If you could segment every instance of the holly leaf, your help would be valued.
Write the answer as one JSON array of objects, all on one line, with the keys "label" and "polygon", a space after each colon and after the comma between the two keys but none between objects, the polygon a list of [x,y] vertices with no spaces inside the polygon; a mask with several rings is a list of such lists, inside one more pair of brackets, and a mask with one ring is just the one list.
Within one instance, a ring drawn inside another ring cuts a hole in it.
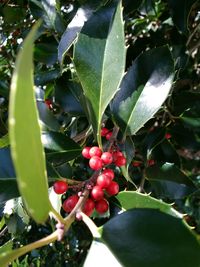
[{"label": "holly leaf", "polygon": [[44,153],[41,139],[41,135],[34,91],[33,80],[33,44],[36,33],[40,23],[37,23],[30,32],[24,41],[23,48],[19,53],[17,57],[16,64],[11,83],[11,89],[9,111],[9,128],[11,148],[11,152],[17,176],[17,181],[20,193],[21,194],[30,214],[37,223],[42,223],[46,220],[51,209],[51,205],[48,196],[48,187],[45,163]]},{"label": "holly leaf", "polygon": [[[178,0],[174,1],[172,0],[168,0],[169,6],[171,10],[172,16],[172,18],[175,24],[180,31],[186,34],[188,33],[188,19],[192,6],[196,1],[197,0]],[[181,9],[180,7],[181,5]]]},{"label": "holly leaf", "polygon": [[196,190],[196,188],[192,181],[177,167],[172,163],[166,163],[160,166],[156,165],[147,168],[146,171],[146,178],[149,180],[158,196],[161,197],[172,199],[180,199],[185,197],[192,193]]},{"label": "holly leaf", "polygon": [[114,116],[114,118],[124,135],[134,135],[148,120],[152,118],[159,109],[167,97],[172,85],[174,74],[174,64],[169,50],[166,46],[164,47],[156,48],[145,52],[136,59],[121,82],[120,89],[114,98],[111,105],[111,110]]},{"label": "holly leaf", "polygon": [[125,45],[123,24],[122,17],[122,9],[120,1],[113,1],[108,5],[101,8],[91,16],[89,20],[84,25],[80,33],[74,49],[74,62],[77,73],[85,94],[85,98],[87,102],[89,116],[93,129],[95,138],[97,136],[98,143],[101,145],[101,135],[100,137],[101,120],[104,112],[107,106],[115,94],[117,90],[123,74],[125,65]]},{"label": "holly leaf", "polygon": [[42,135],[42,142],[46,150],[47,159],[52,162],[61,164],[62,163],[69,161],[75,158],[81,154],[81,150],[82,150],[80,146],[70,138],[61,133],[48,131],[50,132],[43,132]]},{"label": "holly leaf", "polygon": [[157,209],[167,214],[177,217],[182,218],[182,214],[173,209],[171,205],[150,196],[133,191],[123,191],[125,192],[120,192],[113,200],[114,203],[123,210],[127,210],[135,208],[144,208]]},{"label": "holly leaf", "polygon": [[200,258],[199,249],[200,251],[200,245],[196,237],[190,228],[185,223],[182,219],[174,217],[155,209],[144,209],[141,208],[137,209],[131,209],[111,219],[99,229],[101,236],[100,241],[104,243],[123,266],[130,267],[134,266],[145,267],[160,267],[165,266],[188,267],[192,266],[197,267],[199,266]]}]

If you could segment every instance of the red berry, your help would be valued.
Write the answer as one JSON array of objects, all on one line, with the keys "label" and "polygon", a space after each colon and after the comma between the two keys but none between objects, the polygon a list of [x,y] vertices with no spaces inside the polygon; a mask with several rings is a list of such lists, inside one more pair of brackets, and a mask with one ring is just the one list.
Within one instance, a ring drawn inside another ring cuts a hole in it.
[{"label": "red berry", "polygon": [[50,109],[52,108],[52,101],[50,99],[46,99],[45,102],[46,106]]},{"label": "red berry", "polygon": [[110,131],[106,128],[102,128],[101,131],[101,135],[102,137],[106,136],[106,134]]},{"label": "red berry", "polygon": [[119,190],[119,186],[117,182],[113,181],[112,180],[110,184],[106,189],[107,193],[111,196],[118,194]]},{"label": "red berry", "polygon": [[89,198],[88,198],[85,203],[83,210],[84,213],[89,216],[92,214],[95,207],[95,204],[93,200]]},{"label": "red berry", "polygon": [[152,166],[155,165],[155,160],[153,159],[151,159],[147,161],[148,166]]},{"label": "red berry", "polygon": [[102,188],[106,188],[110,185],[111,181],[111,180],[110,176],[109,176],[105,174],[102,174],[98,176],[97,181],[97,185],[98,185]]},{"label": "red berry", "polygon": [[66,192],[68,188],[68,184],[64,181],[56,181],[53,186],[53,188],[56,194],[62,194]]},{"label": "red berry", "polygon": [[108,210],[109,206],[108,202],[107,200],[103,198],[103,199],[100,200],[95,203],[95,208],[98,213],[102,214],[106,212]]},{"label": "red berry", "polygon": [[119,167],[124,166],[126,163],[126,158],[124,156],[121,156],[117,157],[117,158],[115,162],[115,165]]},{"label": "red berry", "polygon": [[112,134],[112,132],[108,132],[105,137],[106,137],[107,141],[108,140],[111,138]]},{"label": "red berry", "polygon": [[84,158],[90,159],[91,157],[89,153],[89,152],[91,148],[92,147],[84,147],[82,151],[82,154]]},{"label": "red berry", "polygon": [[101,157],[102,153],[101,149],[98,147],[97,146],[93,146],[90,150],[89,152],[90,156],[91,157],[96,156]]},{"label": "red berry", "polygon": [[91,195],[94,200],[99,200],[103,198],[104,194],[103,190],[102,189],[99,185],[95,185],[97,186],[94,186],[91,192]]},{"label": "red berry", "polygon": [[76,195],[73,195],[69,197],[64,201],[62,206],[65,211],[69,213],[70,212],[71,212],[76,205],[79,199],[80,198]]},{"label": "red berry", "polygon": [[133,161],[132,164],[134,167],[140,167],[142,163],[141,161]]},{"label": "red berry", "polygon": [[102,159],[97,156],[92,157],[89,161],[89,164],[90,168],[94,170],[98,170],[102,168],[103,164]]},{"label": "red berry", "polygon": [[114,175],[115,177],[114,172],[112,169],[104,169],[102,173],[103,174],[104,174],[110,177],[112,181],[113,178],[114,180]]},{"label": "red berry", "polygon": [[114,151],[112,154],[113,158],[113,162],[115,162],[119,156],[124,156],[122,152],[120,151]]},{"label": "red berry", "polygon": [[101,155],[101,159],[102,159],[104,164],[111,164],[113,160],[112,154],[109,152],[105,152]]},{"label": "red berry", "polygon": [[171,138],[171,134],[170,133],[166,133],[165,136],[166,139],[170,139]]}]

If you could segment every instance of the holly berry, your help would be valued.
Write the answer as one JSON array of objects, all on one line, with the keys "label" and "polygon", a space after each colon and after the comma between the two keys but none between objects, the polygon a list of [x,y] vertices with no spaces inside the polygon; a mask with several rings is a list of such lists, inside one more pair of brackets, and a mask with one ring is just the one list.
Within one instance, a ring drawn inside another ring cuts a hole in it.
[{"label": "holly berry", "polygon": [[95,146],[94,146],[92,147],[91,148],[89,152],[90,156],[91,157],[96,156],[101,157],[102,153],[102,151],[99,147]]},{"label": "holly berry", "polygon": [[166,139],[170,139],[172,137],[170,133],[166,133],[165,136]]},{"label": "holly berry", "polygon": [[104,127],[104,128],[101,129],[101,135],[102,137],[106,136],[106,134],[110,131],[108,129]]},{"label": "holly berry", "polygon": [[120,151],[114,151],[112,154],[114,163],[116,161],[118,157],[123,156],[124,156],[122,152]]},{"label": "holly berry", "polygon": [[115,165],[119,167],[124,166],[126,163],[126,158],[124,156],[121,156],[117,157],[117,158],[115,162]]},{"label": "holly berry", "polygon": [[95,203],[95,208],[98,213],[102,214],[106,212],[108,210],[109,206],[108,202],[107,200],[103,198],[103,199],[100,200]]},{"label": "holly berry", "polygon": [[50,99],[46,99],[45,102],[46,106],[50,109],[52,108],[52,101]]},{"label": "holly berry", "polygon": [[93,156],[89,161],[89,165],[91,169],[96,170],[100,170],[102,168],[103,164],[103,163],[102,159],[97,156]]},{"label": "holly berry", "polygon": [[56,194],[62,194],[66,192],[68,188],[68,184],[64,181],[59,180],[61,181],[56,181],[53,186],[53,188]]},{"label": "holly berry", "polygon": [[151,159],[147,161],[147,165],[150,166],[156,165],[155,164],[155,160],[153,159]]},{"label": "holly berry", "polygon": [[105,174],[102,174],[98,176],[97,181],[97,185],[98,185],[102,188],[106,188],[110,185],[111,181],[111,180],[110,176],[109,176]]},{"label": "holly berry", "polygon": [[104,194],[103,190],[102,189],[99,185],[95,185],[97,186],[94,186],[91,192],[91,195],[94,200],[99,200],[103,198]]},{"label": "holly berry", "polygon": [[104,152],[101,156],[101,158],[104,164],[111,164],[113,160],[112,154],[109,152]]},{"label": "holly berry", "polygon": [[71,212],[76,205],[79,199],[78,195],[73,195],[69,197],[64,201],[62,206],[65,211],[69,213],[70,212]]},{"label": "holly berry", "polygon": [[113,170],[111,169],[104,169],[102,173],[103,174],[104,174],[110,177],[111,179],[112,180],[113,180],[115,175]]},{"label": "holly berry", "polygon": [[108,132],[105,137],[106,137],[107,141],[108,140],[111,138],[112,134],[112,132]]},{"label": "holly berry", "polygon": [[83,210],[84,213],[89,216],[92,214],[95,207],[95,204],[93,200],[89,198],[88,198],[85,203]]},{"label": "holly berry", "polygon": [[83,151],[82,149],[82,154],[84,158],[90,159],[91,157],[89,153],[91,148],[92,147],[84,147]]},{"label": "holly berry", "polygon": [[117,182],[113,181],[111,181],[110,185],[106,188],[106,192],[111,196],[118,194],[119,190],[119,186]]},{"label": "holly berry", "polygon": [[133,161],[132,164],[134,167],[140,167],[142,163],[140,162],[142,161]]}]

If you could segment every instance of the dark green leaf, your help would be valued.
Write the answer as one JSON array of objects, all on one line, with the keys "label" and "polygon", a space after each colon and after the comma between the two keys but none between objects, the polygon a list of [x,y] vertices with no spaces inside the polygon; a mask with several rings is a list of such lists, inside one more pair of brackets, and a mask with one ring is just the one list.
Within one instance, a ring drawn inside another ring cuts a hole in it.
[{"label": "dark green leaf", "polygon": [[179,213],[174,209],[173,209],[171,205],[166,203],[162,201],[152,197],[148,195],[142,194],[137,192],[129,191],[123,191],[125,192],[120,192],[115,198],[113,201],[116,205],[120,207],[124,210],[127,210],[135,208],[144,208],[157,209],[167,214],[177,217],[181,217],[183,216]]},{"label": "dark green leaf", "polygon": [[0,178],[0,203],[3,203],[10,199],[14,198],[19,197],[20,194],[19,193],[16,178]]},{"label": "dark green leaf", "polygon": [[136,1],[128,0],[124,0],[122,1],[123,5],[125,14],[128,14],[132,12],[138,8],[141,4],[143,1],[144,0],[134,0]]},{"label": "dark green leaf", "polygon": [[44,153],[41,141],[41,135],[38,116],[34,94],[33,77],[33,43],[36,32],[40,24],[36,24],[24,41],[23,48],[18,55],[14,73],[12,77],[9,112],[9,128],[11,148],[12,156],[16,171],[18,184],[20,192],[31,215],[39,224],[46,220],[51,209],[51,205],[48,196],[48,186],[46,173]]},{"label": "dark green leaf", "polygon": [[6,23],[15,23],[20,21],[24,19],[22,18],[25,18],[26,13],[25,9],[19,7],[6,5],[3,9],[3,16]]},{"label": "dark green leaf", "polygon": [[97,133],[98,144],[101,144],[100,127],[101,129],[101,121],[104,111],[116,92],[124,72],[125,58],[125,44],[122,17],[122,9],[119,1],[113,1],[110,5],[103,7],[93,14],[90,18],[84,25],[76,43],[74,53],[74,61],[78,76],[83,87],[88,106],[90,121],[92,125],[95,137]]},{"label": "dark green leaf", "polygon": [[167,97],[173,82],[174,72],[174,64],[169,49],[166,47],[159,47],[143,53],[135,60],[122,81],[119,92],[116,95],[112,103],[111,108],[115,119],[120,128],[123,132],[124,135],[130,135],[134,134],[150,119],[151,119],[161,106]]},{"label": "dark green leaf", "polygon": [[57,6],[56,0],[51,1],[49,0],[44,0],[40,1],[36,0],[30,0],[30,4],[29,2],[31,12],[33,16],[37,19],[42,18],[44,21],[44,25],[46,28],[56,30],[59,34],[63,33],[64,29],[64,24],[61,16],[57,9],[56,4]]},{"label": "dark green leaf", "polygon": [[0,149],[0,178],[9,178],[16,177],[14,168],[10,153],[10,148],[4,148]]},{"label": "dark green leaf", "polygon": [[171,199],[178,199],[183,198],[188,195],[195,191],[196,189],[192,181],[178,168],[173,164],[171,163],[166,163],[161,166],[157,166],[157,165],[150,167],[146,169],[146,176],[152,184],[153,188],[157,194],[157,195]]},{"label": "dark green leaf", "polygon": [[60,71],[56,69],[53,69],[55,70],[51,70],[42,72],[37,72],[37,74],[35,76],[35,85],[38,86],[45,85],[50,82],[54,80],[59,77],[60,73]]},{"label": "dark green leaf", "polygon": [[57,119],[56,118],[51,111],[47,108],[46,104],[45,104],[42,99],[42,101],[38,101],[37,104],[38,109],[39,113],[40,119],[48,128],[49,129],[54,131],[58,131],[60,130],[60,126]]},{"label": "dark green leaf", "polygon": [[57,61],[57,45],[53,42],[49,43],[41,43],[36,45],[34,51],[34,58],[38,61],[46,64],[50,66],[56,63]]},{"label": "dark green leaf", "polygon": [[198,267],[200,260],[200,245],[193,233],[185,223],[180,219],[153,209],[133,209],[125,212],[108,221],[102,228],[102,239],[107,245],[123,266],[130,267],[147,267],[163,267],[167,266],[186,267]]},{"label": "dark green leaf", "polygon": [[63,34],[61,38],[60,42],[58,46],[58,59],[60,63],[61,64],[62,64],[64,57],[69,49],[76,39],[78,34],[79,34],[85,22],[86,21],[90,18],[94,10],[91,6],[85,5],[87,6],[83,6],[78,9],[74,17],[70,23],[68,24],[67,28]]},{"label": "dark green leaf", "polygon": [[75,116],[85,115],[84,114],[82,108],[79,102],[72,93],[70,89],[69,90],[67,82],[65,86],[63,85],[62,81],[59,82],[57,82],[55,88],[55,100],[61,107],[64,111],[64,112],[69,113]]},{"label": "dark green leaf", "polygon": [[188,17],[190,13],[192,6],[196,1],[197,0],[175,0],[177,1],[172,0],[168,0],[169,5],[171,9],[172,15],[173,20],[179,30],[186,34],[187,32],[188,34]]},{"label": "dark green leaf", "polygon": [[71,160],[75,158],[81,154],[81,147],[71,139],[63,134],[62,133],[54,132],[43,132],[42,137],[42,141],[44,146],[47,150],[47,159],[50,161],[55,162],[60,164]]},{"label": "dark green leaf", "polygon": [[91,16],[93,13],[101,3],[103,1],[99,0],[95,0],[97,1],[87,1],[87,4],[84,5],[79,8],[76,13],[74,17],[68,25],[67,28],[63,34],[61,38],[60,42],[58,46],[58,59],[61,65],[67,52],[73,43],[74,43],[84,24]]},{"label": "dark green leaf", "polygon": [[164,162],[174,163],[178,166],[180,166],[180,158],[171,142],[167,140],[163,140],[163,142],[159,144],[152,149],[152,151],[149,151],[151,156],[149,156],[153,158],[157,161]]}]

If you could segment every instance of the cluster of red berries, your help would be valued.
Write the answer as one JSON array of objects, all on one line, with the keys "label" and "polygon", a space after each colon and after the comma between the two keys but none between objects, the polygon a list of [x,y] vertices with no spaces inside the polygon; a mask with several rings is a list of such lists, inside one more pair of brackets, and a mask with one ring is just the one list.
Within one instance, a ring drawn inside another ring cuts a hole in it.
[{"label": "cluster of red berries", "polygon": [[[103,152],[97,145],[92,147],[85,147],[82,151],[82,156],[89,160],[89,164],[90,168],[96,171],[101,170],[100,174],[98,176],[95,181],[97,183],[91,185],[88,183],[89,187],[91,187],[90,195],[88,199],[87,199],[83,208],[83,212],[89,216],[96,210],[99,214],[103,214],[108,210],[109,206],[108,202],[105,197],[105,193],[108,196],[112,196],[118,194],[119,190],[119,186],[117,182],[113,181],[115,176],[113,170],[109,168],[104,167],[112,163],[119,167],[126,165],[126,159],[122,152],[119,149],[113,148],[108,152]],[[80,193],[72,195],[65,200],[62,205],[63,209],[67,212],[71,212],[76,205],[79,199],[81,192]],[[53,186],[54,190],[57,194],[62,194],[66,192],[68,188],[67,182],[63,181],[56,181]]]},{"label": "cluster of red berries", "polygon": [[86,147],[82,150],[82,154],[85,158],[89,159],[89,164],[90,168],[94,170],[98,170],[102,169],[103,166],[113,163],[117,166],[120,167],[125,165],[126,163],[126,159],[122,152],[119,150],[110,150],[110,152],[102,152],[102,151],[98,146],[94,146],[92,147]]},{"label": "cluster of red berries", "polygon": [[[114,177],[114,171],[111,169],[103,169],[101,173],[97,178],[96,183],[96,185],[92,187],[89,198],[87,199],[83,208],[83,212],[89,216],[96,210],[99,214],[104,214],[107,210],[108,212],[109,204],[105,197],[105,193],[110,196],[116,195],[119,191],[119,186],[117,182],[113,181]],[[81,192],[80,192],[69,197],[64,201],[62,206],[65,211],[69,213],[76,205],[79,199],[79,196],[81,196]]]}]

